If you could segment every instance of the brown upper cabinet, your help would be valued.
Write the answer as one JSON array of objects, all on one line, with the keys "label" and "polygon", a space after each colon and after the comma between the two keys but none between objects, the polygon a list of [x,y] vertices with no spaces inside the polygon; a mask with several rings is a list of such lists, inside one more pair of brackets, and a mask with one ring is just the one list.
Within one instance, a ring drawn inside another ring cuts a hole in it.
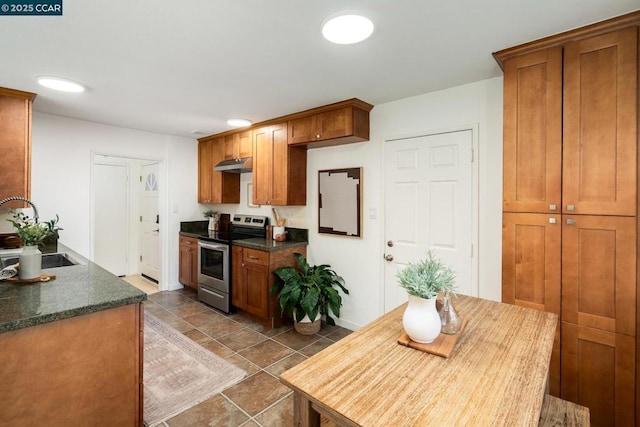
[{"label": "brown upper cabinet", "polygon": [[253,161],[253,203],[260,205],[306,205],[306,169],[307,150],[306,146],[291,147],[287,144],[287,123],[269,125],[253,131],[254,140]]},{"label": "brown upper cabinet", "polygon": [[504,63],[504,85],[503,106],[504,110],[503,149],[504,163],[503,210],[507,212],[559,212],[561,208],[562,132],[562,49],[557,47],[510,59]]},{"label": "brown upper cabinet", "polygon": [[564,48],[563,142],[563,213],[636,216],[637,113],[638,89],[638,27],[633,27],[570,43]]},{"label": "brown upper cabinet", "polygon": [[251,157],[253,166],[253,203],[273,205],[306,205],[306,149],[366,141],[369,139],[369,113],[373,105],[354,98],[347,100],[257,123],[248,129],[234,130],[199,138],[199,186],[198,199],[199,203],[239,203],[240,198],[239,175],[235,173],[214,172],[213,168],[219,161]]},{"label": "brown upper cabinet", "polygon": [[636,212],[638,63],[638,27],[625,28],[528,52],[519,47],[494,54],[504,68],[504,131],[503,210],[509,212],[529,212],[635,216]]},{"label": "brown upper cabinet", "polygon": [[242,158],[252,157],[253,153],[253,146],[252,131],[250,130],[235,133],[225,136],[224,141],[224,160],[230,160]]},{"label": "brown upper cabinet", "polygon": [[306,144],[310,148],[320,147],[366,141],[369,139],[369,117],[370,105],[363,106],[356,104],[341,108],[335,107],[329,110],[315,113],[288,120],[289,144]]},{"label": "brown upper cabinet", "polygon": [[225,138],[217,138],[199,142],[198,151],[198,202],[207,204],[228,203],[240,203],[240,176],[237,174],[231,174],[213,171],[213,167],[224,158]]},{"label": "brown upper cabinet", "polygon": [[[31,159],[31,136],[32,104],[37,94],[0,87],[0,145],[4,153],[0,158],[0,171],[2,171],[2,178],[0,182],[0,199],[13,196],[18,196],[30,198],[30,191],[31,175],[30,171]],[[3,208],[14,208],[23,206],[23,202],[12,202],[3,206]]]}]

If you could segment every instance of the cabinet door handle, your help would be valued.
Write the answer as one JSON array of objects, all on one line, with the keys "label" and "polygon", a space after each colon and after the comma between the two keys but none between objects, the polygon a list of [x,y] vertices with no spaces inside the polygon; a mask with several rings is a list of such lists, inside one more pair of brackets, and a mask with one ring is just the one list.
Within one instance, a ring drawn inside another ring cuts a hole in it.
[{"label": "cabinet door handle", "polygon": [[549,218],[548,222],[551,224],[556,224],[557,222],[556,218]]},{"label": "cabinet door handle", "polygon": [[570,218],[569,217],[566,221],[567,225],[573,225],[575,224],[575,220]]},{"label": "cabinet door handle", "polygon": [[549,210],[553,211],[557,210],[557,205],[555,204],[550,204],[549,206]]},{"label": "cabinet door handle", "polygon": [[568,204],[567,207],[567,211],[575,211],[575,206],[572,204]]}]

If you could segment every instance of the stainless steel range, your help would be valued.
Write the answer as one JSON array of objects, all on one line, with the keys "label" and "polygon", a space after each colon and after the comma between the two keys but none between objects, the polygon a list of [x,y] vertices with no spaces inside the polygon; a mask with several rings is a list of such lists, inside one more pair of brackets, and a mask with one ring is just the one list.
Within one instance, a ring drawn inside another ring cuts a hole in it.
[{"label": "stainless steel range", "polygon": [[212,231],[207,235],[199,235],[198,268],[198,299],[226,313],[230,313],[231,305],[231,245],[233,241],[256,237],[265,238],[268,221],[268,217],[262,216],[236,214],[231,216],[228,231]]}]

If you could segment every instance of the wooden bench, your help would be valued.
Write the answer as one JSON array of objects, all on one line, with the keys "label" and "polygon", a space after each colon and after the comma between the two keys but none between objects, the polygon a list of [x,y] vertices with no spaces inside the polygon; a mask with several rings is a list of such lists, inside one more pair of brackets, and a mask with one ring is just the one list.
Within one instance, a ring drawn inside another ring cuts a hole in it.
[{"label": "wooden bench", "polygon": [[588,408],[547,394],[543,403],[540,415],[539,427],[558,427],[562,426],[571,427],[590,427],[590,413]]}]

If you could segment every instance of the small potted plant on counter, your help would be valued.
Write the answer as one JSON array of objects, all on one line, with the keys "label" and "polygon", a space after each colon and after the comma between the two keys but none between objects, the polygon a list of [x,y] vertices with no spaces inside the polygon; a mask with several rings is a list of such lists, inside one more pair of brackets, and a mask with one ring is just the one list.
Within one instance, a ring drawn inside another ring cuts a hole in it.
[{"label": "small potted plant on counter", "polygon": [[299,253],[294,253],[298,267],[281,267],[274,272],[279,280],[271,289],[271,294],[279,291],[278,297],[282,313],[294,319],[294,329],[301,334],[310,335],[317,333],[320,329],[322,316],[325,316],[326,323],[330,325],[336,325],[330,313],[339,318],[342,298],[337,289],[348,295],[349,291],[345,288],[343,278],[339,276],[326,264],[310,266],[304,256]]},{"label": "small potted plant on counter", "polygon": [[57,245],[59,237],[59,231],[64,230],[57,225],[60,217],[56,214],[55,219],[41,223],[44,224],[48,233],[39,246],[42,253],[53,253],[57,252]]},{"label": "small potted plant on counter", "polygon": [[7,219],[14,227],[24,246],[19,257],[19,266],[18,270],[20,279],[33,279],[39,277],[41,273],[42,252],[39,250],[38,245],[42,244],[46,238],[52,235],[56,236],[60,228],[56,225],[59,219],[57,215],[55,220],[43,223],[38,222],[38,220],[30,217],[21,212],[13,212],[13,219]]}]

